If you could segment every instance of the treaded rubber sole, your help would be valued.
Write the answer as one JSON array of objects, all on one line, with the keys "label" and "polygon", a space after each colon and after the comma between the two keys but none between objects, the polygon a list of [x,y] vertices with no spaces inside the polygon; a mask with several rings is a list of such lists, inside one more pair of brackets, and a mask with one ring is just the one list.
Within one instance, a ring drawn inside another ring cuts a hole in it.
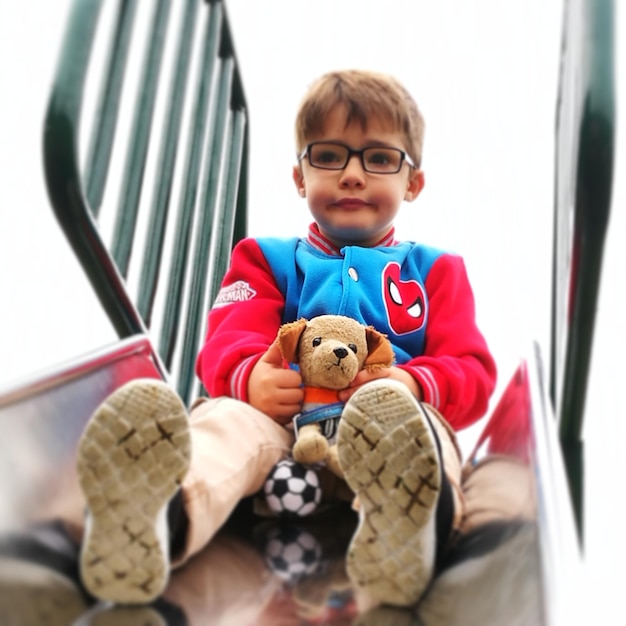
[{"label": "treaded rubber sole", "polygon": [[413,612],[413,610],[406,608],[383,606],[378,606],[358,616],[351,626],[424,626],[418,615]]},{"label": "treaded rubber sole", "polygon": [[[160,536],[158,525],[163,519],[168,502],[178,489],[189,467],[191,454],[188,418],[184,405],[173,390],[163,382],[156,380],[139,380],[128,383],[110,395],[92,416],[79,442],[77,458],[78,477],[89,510],[80,561],[81,578],[88,591],[98,598],[120,604],[145,604],[156,598],[166,586],[169,576],[169,556],[166,536]],[[160,535],[167,535],[165,526]]]},{"label": "treaded rubber sole", "polygon": [[167,626],[165,618],[160,615],[157,609],[147,606],[118,606],[96,605],[96,607],[87,612],[76,622],[71,626]]},{"label": "treaded rubber sole", "polygon": [[4,626],[24,626],[45,624],[45,626],[65,626],[75,623],[76,619],[86,611],[88,606],[86,600],[78,586],[72,581],[45,565],[23,560],[19,557],[0,557],[0,623]]},{"label": "treaded rubber sole", "polygon": [[358,390],[346,405],[338,431],[338,456],[347,482],[357,497],[360,508],[360,522],[348,550],[346,566],[351,581],[370,596],[388,605],[409,606],[418,601],[431,579],[434,565],[436,541],[434,515],[441,486],[441,468],[435,437],[423,409],[404,386],[394,381],[375,381]]}]

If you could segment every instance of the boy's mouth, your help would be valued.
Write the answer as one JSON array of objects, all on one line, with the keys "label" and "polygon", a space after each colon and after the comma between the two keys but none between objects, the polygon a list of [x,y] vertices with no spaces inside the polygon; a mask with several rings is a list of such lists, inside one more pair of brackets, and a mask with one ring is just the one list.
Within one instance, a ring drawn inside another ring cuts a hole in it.
[{"label": "boy's mouth", "polygon": [[368,203],[358,198],[343,198],[343,199],[336,201],[335,204],[337,206],[344,209],[356,209],[361,208],[368,205]]}]

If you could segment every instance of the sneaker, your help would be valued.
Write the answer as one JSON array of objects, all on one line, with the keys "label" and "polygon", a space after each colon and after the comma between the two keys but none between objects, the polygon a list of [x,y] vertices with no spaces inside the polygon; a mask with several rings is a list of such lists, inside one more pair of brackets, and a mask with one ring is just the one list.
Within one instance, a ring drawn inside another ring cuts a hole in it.
[{"label": "sneaker", "polygon": [[[550,606],[553,600],[544,594],[538,532],[535,521],[512,520],[514,521],[488,524],[461,538],[442,572],[438,574],[433,584],[418,605],[417,612],[423,623],[432,626],[464,626],[468,624],[479,624],[483,626],[533,626],[546,623],[546,599]],[[549,623],[573,623],[560,620]],[[575,623],[589,623],[585,621],[575,620]],[[600,619],[595,623],[605,623]]]},{"label": "sneaker", "polygon": [[376,601],[397,606],[409,606],[416,603],[432,579],[437,551],[436,510],[442,483],[442,471],[437,439],[424,409],[402,383],[390,380],[376,380],[360,388],[347,403],[339,426],[337,439],[339,460],[347,482],[355,494],[359,505],[360,520],[347,554],[347,572],[354,585]]},{"label": "sneaker", "polygon": [[57,520],[35,524],[0,535],[0,624],[8,626],[67,626],[88,608],[90,600],[80,584],[78,573],[78,546],[70,537],[63,523]]},{"label": "sneaker", "polygon": [[171,626],[153,606],[119,606],[104,604],[98,604],[85,613],[77,620],[71,626]]},{"label": "sneaker", "polygon": [[88,507],[85,532],[80,559],[81,578],[87,590],[97,598],[119,604],[148,604],[164,590],[169,578],[169,553],[167,519],[167,505],[180,486],[190,464],[191,448],[187,413],[183,404],[174,391],[162,381],[147,379],[130,382],[111,394],[93,414],[79,442],[77,460],[79,481]]},{"label": "sneaker", "polygon": [[425,626],[425,623],[421,621],[419,617],[414,610],[406,607],[401,607],[378,606],[360,615],[352,624],[352,626]]},{"label": "sneaker", "polygon": [[0,623],[4,626],[34,626],[42,624],[49,626],[68,626],[88,608],[88,601],[77,584],[62,573],[36,562],[12,557],[0,556]]}]

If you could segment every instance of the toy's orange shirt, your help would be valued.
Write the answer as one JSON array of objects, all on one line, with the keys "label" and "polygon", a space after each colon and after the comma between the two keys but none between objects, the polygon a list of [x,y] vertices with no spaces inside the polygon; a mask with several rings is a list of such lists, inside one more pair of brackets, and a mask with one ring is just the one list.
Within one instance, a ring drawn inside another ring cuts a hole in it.
[{"label": "toy's orange shirt", "polygon": [[329,404],[339,402],[338,392],[339,391],[325,388],[304,386],[304,399],[303,403],[305,406],[310,405],[314,405]]}]

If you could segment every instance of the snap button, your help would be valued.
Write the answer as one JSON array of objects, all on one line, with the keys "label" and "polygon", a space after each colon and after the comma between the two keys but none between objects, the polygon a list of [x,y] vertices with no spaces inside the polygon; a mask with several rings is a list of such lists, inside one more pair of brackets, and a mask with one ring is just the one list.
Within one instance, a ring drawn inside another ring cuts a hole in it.
[{"label": "snap button", "polygon": [[356,282],[358,282],[359,278],[358,272],[357,271],[354,267],[350,267],[348,270],[348,275]]}]

